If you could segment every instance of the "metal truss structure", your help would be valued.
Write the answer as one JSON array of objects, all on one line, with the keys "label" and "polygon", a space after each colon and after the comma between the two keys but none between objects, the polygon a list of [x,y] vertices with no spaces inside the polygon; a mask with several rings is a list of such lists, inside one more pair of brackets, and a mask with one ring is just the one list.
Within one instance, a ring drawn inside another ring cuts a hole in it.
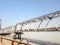
[{"label": "metal truss structure", "polygon": [[[55,28],[57,27],[45,28],[39,29],[40,26],[43,21],[44,20],[48,20],[46,19],[51,20],[55,18],[60,17],[60,11],[58,11],[48,14],[38,17],[32,19],[22,22],[16,24],[16,25],[12,26],[2,29],[2,31],[3,33],[3,30],[7,30],[9,32],[13,32],[9,30],[15,30],[13,31],[16,32],[17,26],[18,25],[21,25],[20,31],[24,31],[22,32],[27,31],[35,31],[34,29],[26,30],[22,30],[23,25],[25,24],[29,24],[35,22],[41,21],[39,25],[38,26],[37,30],[36,31],[48,31],[46,30],[51,31],[53,31],[51,30],[55,31],[59,30],[60,32],[60,27]],[[46,27],[49,23],[49,20],[46,25]],[[13,29],[13,28],[14,28],[15,29]]]}]

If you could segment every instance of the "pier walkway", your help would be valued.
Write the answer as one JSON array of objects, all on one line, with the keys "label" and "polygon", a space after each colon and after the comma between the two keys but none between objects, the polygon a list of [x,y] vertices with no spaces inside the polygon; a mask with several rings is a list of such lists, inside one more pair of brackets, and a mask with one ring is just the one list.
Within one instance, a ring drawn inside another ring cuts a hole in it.
[{"label": "pier walkway", "polygon": [[[38,17],[31,19],[20,23],[14,24],[16,25],[9,26],[5,28],[1,29],[1,26],[2,22],[0,25],[0,35],[5,35],[10,34],[8,35],[14,36],[18,36],[18,40],[16,39],[11,39],[11,38],[7,36],[3,37],[5,36],[0,36],[0,45],[2,41],[3,43],[3,45],[9,45],[7,44],[12,45],[18,45],[19,42],[20,44],[20,40],[19,39],[21,36],[28,39],[30,42],[28,42],[32,45],[57,45],[60,44],[60,11],[57,11],[49,14],[48,14]],[[46,44],[46,41],[54,43],[58,43],[59,44],[54,44],[48,43]],[[40,40],[45,41],[45,42],[36,41],[36,40]],[[21,33],[22,31],[23,35],[21,35],[20,31]],[[37,39],[35,40],[29,40],[31,39]],[[20,33],[20,34],[17,35],[17,33]],[[0,21],[1,23],[1,19]]]}]

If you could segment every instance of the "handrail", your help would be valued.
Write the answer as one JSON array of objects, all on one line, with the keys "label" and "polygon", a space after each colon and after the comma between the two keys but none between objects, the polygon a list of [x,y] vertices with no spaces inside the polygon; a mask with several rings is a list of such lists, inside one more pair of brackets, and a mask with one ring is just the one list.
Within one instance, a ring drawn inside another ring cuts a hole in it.
[{"label": "handrail", "polygon": [[27,43],[21,41],[24,41],[22,40],[18,40],[12,39],[8,37],[4,36],[0,36],[1,43],[2,41],[3,43],[3,39],[10,41],[11,41],[11,45],[14,45],[14,42],[18,43],[16,44],[20,44],[29,45],[28,41]]},{"label": "handrail", "polygon": [[0,38],[11,41],[15,41],[13,42],[19,43],[20,41],[19,39],[19,41],[12,39],[8,37],[2,36],[0,36]]}]

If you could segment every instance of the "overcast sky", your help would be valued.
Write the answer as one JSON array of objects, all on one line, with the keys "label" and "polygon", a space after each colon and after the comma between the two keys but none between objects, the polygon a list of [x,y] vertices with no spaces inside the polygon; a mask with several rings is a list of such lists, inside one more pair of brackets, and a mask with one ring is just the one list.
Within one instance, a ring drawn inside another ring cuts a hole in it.
[{"label": "overcast sky", "polygon": [[2,27],[6,27],[20,22],[30,19],[40,16],[46,14],[60,10],[60,0],[0,0],[0,18],[2,21]]}]

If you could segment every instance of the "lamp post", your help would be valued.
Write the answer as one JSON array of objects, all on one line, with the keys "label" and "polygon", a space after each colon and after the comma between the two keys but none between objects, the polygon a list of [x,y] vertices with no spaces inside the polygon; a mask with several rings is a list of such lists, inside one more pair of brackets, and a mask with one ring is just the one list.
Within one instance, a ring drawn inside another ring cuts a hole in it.
[{"label": "lamp post", "polygon": [[21,32],[15,32],[15,33],[18,37],[18,39],[21,39],[21,34],[23,34],[23,32],[19,31]]},{"label": "lamp post", "polygon": [[[14,35],[14,39],[16,39],[16,36],[18,36],[17,39],[21,39],[21,34],[23,34],[23,32],[22,31],[20,31],[19,30],[17,31],[17,23],[15,27],[15,30],[14,33],[17,35]],[[22,27],[21,27],[21,30],[22,30]],[[23,25],[22,25],[23,26]]]}]

